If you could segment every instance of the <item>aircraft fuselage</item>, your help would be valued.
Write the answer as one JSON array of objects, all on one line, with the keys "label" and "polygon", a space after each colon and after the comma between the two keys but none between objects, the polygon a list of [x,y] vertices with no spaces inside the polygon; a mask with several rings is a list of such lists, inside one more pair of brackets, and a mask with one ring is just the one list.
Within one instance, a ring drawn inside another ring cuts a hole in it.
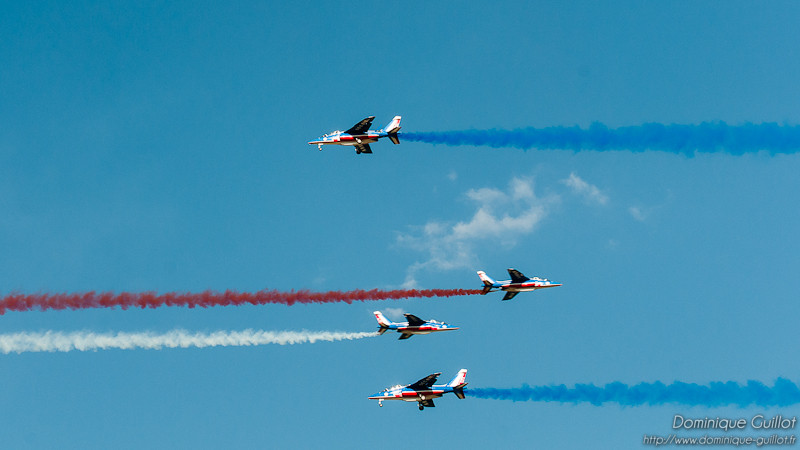
[{"label": "aircraft fuselage", "polygon": [[561,286],[561,283],[555,283],[545,278],[541,278],[537,277],[529,278],[525,276],[520,272],[512,268],[507,269],[512,279],[503,281],[496,281],[490,277],[483,271],[476,272],[483,283],[483,295],[496,290],[501,290],[507,292],[502,300],[510,300],[516,296],[519,292],[528,292],[540,289]]},{"label": "aircraft fuselage", "polygon": [[323,145],[343,145],[355,147],[357,154],[366,153],[373,153],[369,144],[377,142],[380,138],[387,137],[395,144],[399,144],[398,131],[401,129],[400,124],[401,116],[395,116],[390,123],[380,130],[370,130],[369,128],[375,116],[369,116],[358,123],[349,129],[345,131],[338,130],[322,136],[316,140],[308,141],[309,144],[318,146],[320,151]]},{"label": "aircraft fuselage", "polygon": [[563,284],[557,283],[553,283],[549,281],[532,280],[522,283],[512,283],[509,281],[495,283],[495,287],[503,291],[518,292],[527,292],[539,289],[561,286]]},{"label": "aircraft fuselage", "polygon": [[379,324],[379,334],[383,334],[385,331],[390,330],[396,331],[402,334],[400,339],[407,339],[414,335],[423,335],[441,331],[456,330],[459,328],[436,320],[423,320],[418,317],[411,314],[404,314],[409,321],[403,322],[392,322],[386,319],[380,311],[373,311],[374,314]]},{"label": "aircraft fuselage", "polygon": [[420,335],[431,334],[429,333],[440,331],[457,330],[459,327],[437,326],[425,325],[417,327],[413,326],[400,326],[396,328],[389,327],[393,329],[401,333]]},{"label": "aircraft fuselage", "polygon": [[386,389],[367,398],[377,400],[380,407],[384,400],[400,400],[408,402],[418,402],[420,411],[427,407],[435,407],[433,400],[442,396],[446,393],[454,393],[459,399],[465,399],[464,387],[468,384],[465,382],[467,370],[462,368],[453,380],[446,384],[442,385],[433,384],[441,373],[432,374],[414,383],[407,385],[396,385]]},{"label": "aircraft fuselage", "polygon": [[333,133],[322,137],[317,140],[311,141],[308,144],[325,145],[348,145],[353,146],[378,142],[381,135],[377,133],[364,134],[358,135],[352,135],[341,132],[335,132]]},{"label": "aircraft fuselage", "polygon": [[387,391],[370,396],[369,399],[384,400],[400,400],[410,402],[415,402],[442,397],[444,393],[453,392],[453,389],[445,386],[433,386],[431,389],[418,391],[405,388],[396,389]]}]

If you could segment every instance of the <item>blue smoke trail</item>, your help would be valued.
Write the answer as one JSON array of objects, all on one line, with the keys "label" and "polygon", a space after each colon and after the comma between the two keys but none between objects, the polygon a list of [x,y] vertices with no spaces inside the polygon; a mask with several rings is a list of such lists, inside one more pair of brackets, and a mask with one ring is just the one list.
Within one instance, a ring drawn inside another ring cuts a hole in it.
[{"label": "blue smoke trail", "polygon": [[465,393],[471,397],[480,398],[519,401],[559,402],[568,403],[590,403],[594,405],[601,405],[605,403],[615,403],[625,406],[658,405],[674,403],[692,406],[703,406],[714,407],[732,405],[742,407],[750,405],[766,406],[787,406],[800,403],[800,388],[790,380],[778,378],[772,388],[757,381],[748,381],[744,386],[732,381],[724,382],[713,382],[708,385],[701,385],[676,381],[668,386],[660,382],[638,384],[629,386],[620,382],[614,382],[601,387],[590,384],[576,384],[572,389],[564,385],[548,386],[529,386],[525,384],[519,388],[477,388],[465,389]]},{"label": "blue smoke trail", "polygon": [[439,132],[402,132],[402,140],[435,144],[487,146],[496,148],[513,147],[524,149],[560,149],[577,151],[584,150],[606,151],[611,150],[627,150],[635,152],[657,150],[693,156],[695,152],[725,152],[736,155],[764,150],[771,154],[784,153],[797,153],[800,149],[800,126],[780,125],[776,123],[729,125],[723,122],[706,122],[696,125],[646,123],[642,125],[611,128],[599,123],[594,123],[587,129],[560,126],[543,128],[526,128],[511,130],[494,129]]}]

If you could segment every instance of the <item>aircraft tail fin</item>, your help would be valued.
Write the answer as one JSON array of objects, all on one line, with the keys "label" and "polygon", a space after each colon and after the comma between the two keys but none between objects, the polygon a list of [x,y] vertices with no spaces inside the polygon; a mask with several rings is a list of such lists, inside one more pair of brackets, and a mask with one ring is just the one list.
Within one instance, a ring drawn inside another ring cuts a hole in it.
[{"label": "aircraft tail fin", "polygon": [[385,126],[383,130],[391,135],[391,134],[395,134],[400,130],[401,126],[400,127],[401,116],[395,116],[391,121],[390,123]]},{"label": "aircraft tail fin", "polygon": [[461,369],[457,374],[447,385],[449,387],[458,388],[462,388],[466,385],[465,381],[467,369]]},{"label": "aircraft tail fin", "polygon": [[375,316],[379,324],[382,328],[388,328],[389,326],[393,322],[388,321],[380,311],[374,311],[373,313]]},{"label": "aircraft tail fin", "polygon": [[495,282],[492,278],[491,278],[483,271],[478,271],[477,273],[479,277],[486,287],[487,286],[493,286]]},{"label": "aircraft tail fin", "polygon": [[391,141],[395,144],[399,144],[399,140],[398,131],[400,130],[401,126],[400,127],[401,116],[395,116],[390,123],[385,126],[383,130],[387,133]]}]

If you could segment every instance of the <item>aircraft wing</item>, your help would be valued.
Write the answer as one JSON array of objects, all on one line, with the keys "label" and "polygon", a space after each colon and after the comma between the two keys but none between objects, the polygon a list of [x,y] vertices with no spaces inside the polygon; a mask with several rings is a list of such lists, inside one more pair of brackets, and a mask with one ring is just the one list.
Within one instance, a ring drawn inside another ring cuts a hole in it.
[{"label": "aircraft wing", "polygon": [[519,292],[513,291],[509,291],[511,292],[506,292],[506,293],[502,300],[510,300],[516,296]]},{"label": "aircraft wing", "polygon": [[529,278],[524,275],[520,272],[515,269],[509,267],[508,272],[511,277],[511,282],[514,283],[521,283],[529,280]]},{"label": "aircraft wing", "polygon": [[374,118],[375,118],[373,115],[362,120],[346,131],[344,132],[353,135],[361,135],[366,133],[369,129]]},{"label": "aircraft wing", "polygon": [[435,405],[432,399],[427,399],[420,402],[419,402],[422,406],[427,407],[435,407]]},{"label": "aircraft wing", "polygon": [[413,336],[413,334],[409,333],[402,333],[402,334],[399,338],[399,340],[402,340],[407,339]]},{"label": "aircraft wing", "polygon": [[425,324],[426,322],[418,317],[411,314],[404,314],[404,315],[408,321],[409,326],[421,326]]},{"label": "aircraft wing", "polygon": [[366,153],[373,153],[369,145],[370,144],[357,144],[355,145],[357,154]]},{"label": "aircraft wing", "polygon": [[434,373],[406,387],[415,390],[426,390],[430,388],[436,381],[438,377],[442,373]]}]

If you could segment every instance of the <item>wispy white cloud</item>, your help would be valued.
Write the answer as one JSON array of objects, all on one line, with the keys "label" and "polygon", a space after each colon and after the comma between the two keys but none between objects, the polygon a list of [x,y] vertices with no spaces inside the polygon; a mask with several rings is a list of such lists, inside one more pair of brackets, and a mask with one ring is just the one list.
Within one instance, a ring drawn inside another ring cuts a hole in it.
[{"label": "wispy white cloud", "polygon": [[386,316],[388,316],[391,320],[396,321],[404,318],[403,314],[405,313],[405,310],[401,308],[393,308],[389,307],[382,310]]},{"label": "wispy white cloud", "polygon": [[603,193],[600,189],[582,179],[573,172],[567,179],[561,181],[570,188],[574,193],[583,197],[588,202],[595,203],[601,205],[606,205],[609,200],[608,196]]},{"label": "wispy white cloud", "polygon": [[508,198],[507,194],[497,189],[491,188],[482,188],[480,189],[470,189],[466,194],[468,198],[482,205],[490,205],[498,203],[503,203],[507,202]]},{"label": "wispy white cloud", "polygon": [[646,213],[640,208],[635,206],[631,206],[628,210],[631,215],[634,219],[638,221],[643,222],[646,220]]},{"label": "wispy white cloud", "polygon": [[547,214],[548,207],[557,197],[541,198],[536,196],[532,179],[513,178],[506,190],[486,187],[467,191],[466,197],[476,204],[477,209],[469,219],[456,222],[431,221],[416,229],[416,233],[402,233],[397,238],[398,244],[427,254],[427,259],[414,263],[408,270],[403,288],[418,288],[415,275],[419,270],[430,268],[445,270],[473,267],[478,263],[474,250],[476,244],[484,240],[492,240],[508,247],[516,245],[518,239],[534,231],[536,227]]},{"label": "wispy white cloud", "polygon": [[674,201],[674,196],[671,192],[667,191],[664,200],[655,203],[643,204],[640,202],[628,208],[628,212],[634,220],[641,222],[649,221],[659,216],[662,209]]}]

